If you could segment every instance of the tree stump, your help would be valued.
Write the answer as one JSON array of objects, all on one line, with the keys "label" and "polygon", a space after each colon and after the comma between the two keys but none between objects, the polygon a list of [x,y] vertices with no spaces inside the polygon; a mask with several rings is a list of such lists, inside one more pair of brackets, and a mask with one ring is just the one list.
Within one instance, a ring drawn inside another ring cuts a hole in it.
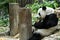
[{"label": "tree stump", "polygon": [[30,9],[26,8],[20,8],[19,17],[19,30],[20,36],[20,40],[27,40],[31,37],[32,33],[32,22],[31,13]]},{"label": "tree stump", "polygon": [[18,15],[19,11],[19,7],[18,3],[9,3],[9,13],[10,25],[10,35],[13,36],[17,34],[18,32],[18,28],[19,16]]}]

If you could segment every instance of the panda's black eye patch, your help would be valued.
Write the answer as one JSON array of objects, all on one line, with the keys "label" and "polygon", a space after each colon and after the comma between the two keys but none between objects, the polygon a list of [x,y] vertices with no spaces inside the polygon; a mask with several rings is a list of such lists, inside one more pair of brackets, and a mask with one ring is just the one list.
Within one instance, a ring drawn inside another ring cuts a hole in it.
[{"label": "panda's black eye patch", "polygon": [[39,16],[42,16],[40,14],[39,12]]}]

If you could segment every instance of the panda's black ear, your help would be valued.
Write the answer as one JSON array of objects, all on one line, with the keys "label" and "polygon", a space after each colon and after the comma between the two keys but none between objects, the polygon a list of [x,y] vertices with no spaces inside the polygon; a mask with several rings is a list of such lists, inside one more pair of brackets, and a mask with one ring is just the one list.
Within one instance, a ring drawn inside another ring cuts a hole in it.
[{"label": "panda's black ear", "polygon": [[42,10],[46,10],[46,6],[44,6],[43,5]]}]

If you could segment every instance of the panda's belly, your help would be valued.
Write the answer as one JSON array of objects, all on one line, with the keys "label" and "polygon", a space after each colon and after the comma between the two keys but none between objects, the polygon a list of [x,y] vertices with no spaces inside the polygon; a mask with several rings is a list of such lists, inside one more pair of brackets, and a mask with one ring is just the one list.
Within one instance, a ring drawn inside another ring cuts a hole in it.
[{"label": "panda's belly", "polygon": [[39,33],[43,36],[48,36],[49,35],[56,30],[56,27],[51,27],[53,28],[45,29],[39,29],[34,32],[35,33]]}]

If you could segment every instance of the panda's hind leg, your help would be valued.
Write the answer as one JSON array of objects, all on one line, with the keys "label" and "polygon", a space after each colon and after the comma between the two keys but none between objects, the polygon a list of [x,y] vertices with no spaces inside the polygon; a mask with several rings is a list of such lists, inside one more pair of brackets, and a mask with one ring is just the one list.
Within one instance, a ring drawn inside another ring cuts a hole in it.
[{"label": "panda's hind leg", "polygon": [[44,37],[42,36],[38,33],[33,33],[32,37],[28,39],[31,40],[40,40]]}]

